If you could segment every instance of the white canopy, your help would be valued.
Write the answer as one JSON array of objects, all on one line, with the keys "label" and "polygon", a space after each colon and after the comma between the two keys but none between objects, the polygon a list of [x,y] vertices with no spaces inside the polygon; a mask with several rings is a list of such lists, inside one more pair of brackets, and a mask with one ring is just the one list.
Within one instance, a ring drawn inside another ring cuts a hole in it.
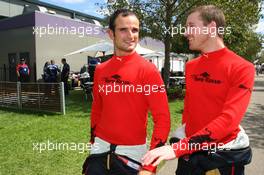
[{"label": "white canopy", "polygon": [[[78,50],[67,54],[63,56],[68,56],[76,54],[86,53],[86,54],[91,56],[95,56],[97,52],[105,52],[105,55],[108,55],[113,54],[113,49],[114,51],[113,45],[112,43],[105,41],[103,41],[89,46]],[[150,54],[156,52],[152,50],[142,47],[138,44],[136,48],[136,52],[139,54]]]},{"label": "white canopy", "polygon": [[[175,71],[184,71],[184,65],[187,58],[187,57],[180,54],[170,52],[170,61],[171,69]],[[165,56],[164,52],[154,52],[156,53],[152,53],[144,55],[145,58],[150,60],[155,64],[159,71],[163,66],[164,68]]]},{"label": "white canopy", "polygon": [[159,57],[164,57],[164,53],[162,52],[153,52],[155,53],[150,53],[143,56],[146,58]]}]

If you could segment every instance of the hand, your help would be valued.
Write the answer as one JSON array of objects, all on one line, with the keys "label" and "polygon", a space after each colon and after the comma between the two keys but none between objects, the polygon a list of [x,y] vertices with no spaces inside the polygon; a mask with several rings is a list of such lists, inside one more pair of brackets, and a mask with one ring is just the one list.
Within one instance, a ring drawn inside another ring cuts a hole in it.
[{"label": "hand", "polygon": [[140,175],[153,175],[155,174],[149,171],[143,170],[142,170],[137,174]]},{"label": "hand", "polygon": [[173,149],[170,145],[166,145],[168,146],[163,146],[152,150],[145,154],[142,159],[143,165],[148,165],[152,164],[152,166],[156,166],[163,160],[170,160],[176,158],[176,156]]}]

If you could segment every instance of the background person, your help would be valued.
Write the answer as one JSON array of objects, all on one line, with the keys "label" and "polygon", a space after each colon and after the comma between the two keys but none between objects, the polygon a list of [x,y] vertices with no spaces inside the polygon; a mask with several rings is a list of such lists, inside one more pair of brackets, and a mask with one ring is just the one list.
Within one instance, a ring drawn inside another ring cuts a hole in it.
[{"label": "background person", "polygon": [[29,82],[30,78],[30,70],[27,64],[26,65],[26,61],[25,58],[21,58],[20,61],[20,62],[16,67],[16,71],[18,79],[18,81],[23,82]]},{"label": "background person", "polygon": [[56,93],[55,94],[59,92],[59,88],[55,85],[53,84],[56,83],[57,83],[58,75],[59,71],[60,71],[57,65],[56,65],[54,60],[49,61],[51,62],[51,64],[47,66],[47,70],[48,76],[47,74],[48,79],[47,77],[47,82],[49,83],[47,88],[47,92],[50,93],[52,93],[52,91]]},{"label": "background person", "polygon": [[47,61],[44,66],[43,69],[43,78],[44,82],[49,82],[49,78],[48,67],[51,63],[49,62],[51,61]]},{"label": "background person", "polygon": [[93,82],[94,80],[94,74],[96,67],[99,63],[99,60],[96,58],[93,57],[89,59],[88,70],[88,72],[90,76],[90,81]]},{"label": "background person", "polygon": [[61,73],[61,80],[64,84],[64,87],[65,95],[69,95],[68,82],[69,75],[70,71],[70,67],[68,63],[67,63],[65,58],[64,57],[61,61],[63,65],[63,67]]},{"label": "background person", "polygon": [[257,63],[255,67],[256,71],[256,75],[258,76],[261,72],[261,63]]},{"label": "background person", "polygon": [[59,69],[57,65],[56,65],[54,60],[49,61],[51,62],[51,64],[47,66],[48,78],[49,76],[48,81],[48,82],[53,83],[57,82],[57,76],[59,72]]}]

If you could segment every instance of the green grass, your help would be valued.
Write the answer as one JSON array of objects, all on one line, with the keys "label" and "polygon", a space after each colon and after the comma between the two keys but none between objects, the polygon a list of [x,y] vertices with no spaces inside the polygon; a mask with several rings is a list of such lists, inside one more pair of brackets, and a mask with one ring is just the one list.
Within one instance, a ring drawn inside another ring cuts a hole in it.
[{"label": "green grass", "polygon": [[[26,175],[61,175],[66,175],[81,174],[82,163],[88,154],[87,150],[83,151],[83,144],[87,143],[89,139],[90,123],[90,109],[91,103],[84,100],[83,98],[82,91],[72,91],[69,97],[66,98],[66,115],[38,113],[29,111],[25,112],[7,109],[0,109],[0,166],[0,175],[11,175],[15,174]],[[51,150],[53,151],[43,150],[40,154],[40,150],[33,150],[33,144],[40,143],[47,143],[48,141],[54,143],[67,143],[70,150],[62,150],[62,145],[60,150]],[[182,107],[182,101],[172,101],[170,105],[172,126],[171,131],[179,124]],[[148,134],[149,140],[151,133],[153,124],[149,119]],[[81,150],[74,150],[74,143],[79,144]]]}]

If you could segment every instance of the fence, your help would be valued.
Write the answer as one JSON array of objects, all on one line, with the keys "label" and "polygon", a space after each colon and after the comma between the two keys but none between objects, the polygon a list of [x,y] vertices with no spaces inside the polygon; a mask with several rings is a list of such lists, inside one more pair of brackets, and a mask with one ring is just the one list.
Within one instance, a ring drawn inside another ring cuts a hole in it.
[{"label": "fence", "polygon": [[7,76],[8,67],[7,69],[5,65],[2,67],[0,67],[0,81],[7,81],[8,77]]},{"label": "fence", "polygon": [[65,103],[64,88],[63,83],[31,83],[9,82],[0,82],[0,107],[16,108],[21,110],[23,109],[39,111],[56,112],[61,112],[64,116],[65,112]]}]

